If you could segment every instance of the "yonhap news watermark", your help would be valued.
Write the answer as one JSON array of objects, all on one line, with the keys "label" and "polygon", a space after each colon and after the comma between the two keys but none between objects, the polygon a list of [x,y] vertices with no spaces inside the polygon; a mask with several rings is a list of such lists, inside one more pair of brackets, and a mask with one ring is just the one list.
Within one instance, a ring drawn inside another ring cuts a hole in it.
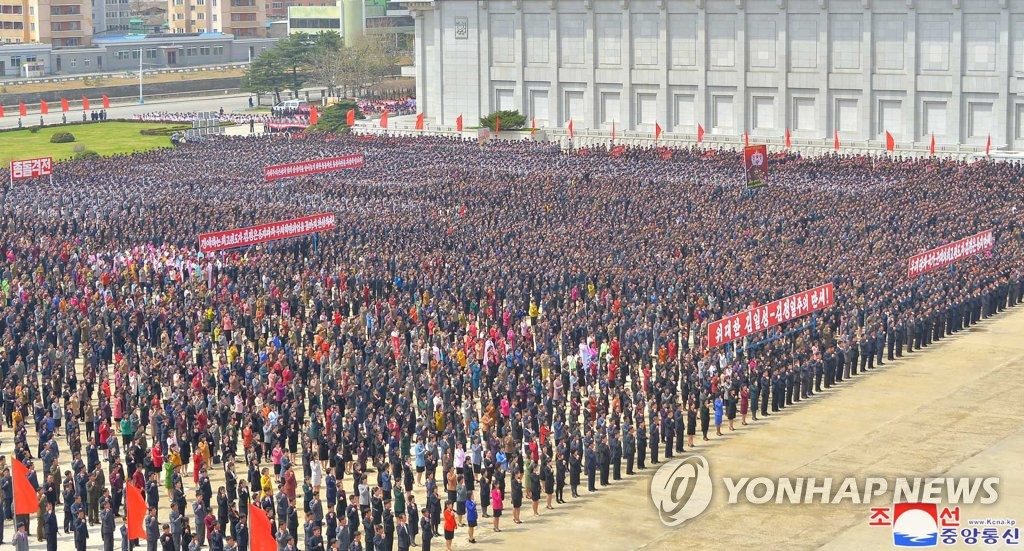
[{"label": "yonhap news watermark", "polygon": [[1019,530],[1013,518],[969,517],[970,510],[980,513],[982,507],[999,502],[1000,477],[774,477],[721,477],[716,483],[711,475],[709,461],[699,454],[669,461],[658,469],[651,481],[650,495],[661,522],[672,528],[698,516],[708,508],[715,492],[724,492],[726,506],[741,504],[762,505],[865,505],[865,522],[871,527],[891,527],[893,545],[899,547],[926,547],[941,544],[1019,544]]}]

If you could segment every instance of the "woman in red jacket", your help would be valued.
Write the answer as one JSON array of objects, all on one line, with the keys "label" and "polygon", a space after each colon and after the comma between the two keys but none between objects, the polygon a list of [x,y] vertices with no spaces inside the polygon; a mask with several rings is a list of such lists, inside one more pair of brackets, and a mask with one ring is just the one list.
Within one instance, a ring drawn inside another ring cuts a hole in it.
[{"label": "woman in red jacket", "polygon": [[457,525],[456,516],[452,509],[452,502],[446,500],[444,512],[444,534],[446,549],[450,551],[452,547],[452,543]]}]

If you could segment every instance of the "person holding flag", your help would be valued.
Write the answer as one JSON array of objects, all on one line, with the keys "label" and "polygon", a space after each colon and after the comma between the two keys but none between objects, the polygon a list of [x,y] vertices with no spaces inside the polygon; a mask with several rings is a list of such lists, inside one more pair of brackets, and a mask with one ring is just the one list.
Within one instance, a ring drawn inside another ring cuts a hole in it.
[{"label": "person holding flag", "polygon": [[18,523],[23,524],[27,532],[28,531],[30,519],[30,514],[35,513],[39,511],[39,503],[36,494],[36,490],[29,478],[29,468],[17,458],[12,458],[12,482],[14,509],[15,517]]}]

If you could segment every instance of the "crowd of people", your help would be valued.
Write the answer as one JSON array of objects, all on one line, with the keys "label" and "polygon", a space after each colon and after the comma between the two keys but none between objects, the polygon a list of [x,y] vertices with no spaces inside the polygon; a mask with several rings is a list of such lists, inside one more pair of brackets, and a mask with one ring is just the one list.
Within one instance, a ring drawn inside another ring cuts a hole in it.
[{"label": "crowd of people", "polygon": [[[780,155],[772,158],[768,187],[747,194],[738,153],[679,150],[667,161],[653,148],[631,148],[617,158],[596,147],[585,156],[526,142],[469,143],[443,137],[216,137],[168,150],[58,164],[52,182],[34,181],[5,192],[0,219],[0,369],[3,411],[16,458],[29,465],[41,507],[39,517],[16,520],[42,541],[97,525],[102,541],[112,548],[128,482],[145,490],[147,550],[249,550],[248,504],[265,509],[281,551],[385,550],[474,543],[481,530],[499,532],[547,509],[701,445],[704,441],[852,379],[1022,301],[1021,167],[1015,164],[917,159]],[[835,284],[835,307],[725,346],[709,348],[707,324],[724,316],[828,282]],[[335,212],[337,228],[317,235],[215,253],[198,252],[198,234],[321,213]],[[985,229],[996,233],[994,250],[912,279],[905,274],[909,256]],[[346,171],[266,183],[263,166],[364,152],[365,166]],[[0,517],[12,519],[9,464],[0,462]]]},{"label": "crowd of people", "polygon": [[[146,112],[148,113],[134,115],[134,120],[142,122],[191,123],[198,119],[200,114],[196,112]],[[266,113],[247,113],[225,112],[222,107],[218,112],[213,113],[220,123],[229,124],[249,124],[250,122],[263,123],[270,121],[272,118],[270,114]]]}]

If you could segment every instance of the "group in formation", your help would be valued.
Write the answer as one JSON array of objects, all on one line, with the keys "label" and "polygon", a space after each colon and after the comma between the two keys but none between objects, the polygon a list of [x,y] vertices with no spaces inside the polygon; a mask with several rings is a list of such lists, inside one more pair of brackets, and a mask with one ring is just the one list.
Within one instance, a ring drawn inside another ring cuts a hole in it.
[{"label": "group in formation", "polygon": [[[615,158],[599,146],[582,155],[528,142],[465,142],[441,137],[222,137],[154,152],[57,164],[53,182],[31,181],[4,192],[0,215],[0,368],[5,426],[0,445],[29,469],[40,512],[21,516],[13,508],[10,461],[0,462],[0,537],[7,541],[130,549],[124,520],[127,483],[142,489],[146,502],[145,535],[137,544],[148,551],[248,551],[253,548],[249,505],[265,510],[279,551],[460,548],[529,528],[532,517],[639,472],[824,391],[970,326],[1022,301],[1021,167],[1008,163],[780,154],[773,158],[769,186],[748,194],[737,153],[676,150],[668,161],[654,148],[631,148]],[[720,347],[708,347],[709,322],[827,282],[835,285],[835,306]],[[321,213],[336,212],[337,229],[315,235],[204,255],[198,251],[198,234]],[[908,279],[907,257],[985,229],[994,230],[995,248],[942,269]],[[367,163],[357,169],[267,183],[263,166],[363,152]]]}]

